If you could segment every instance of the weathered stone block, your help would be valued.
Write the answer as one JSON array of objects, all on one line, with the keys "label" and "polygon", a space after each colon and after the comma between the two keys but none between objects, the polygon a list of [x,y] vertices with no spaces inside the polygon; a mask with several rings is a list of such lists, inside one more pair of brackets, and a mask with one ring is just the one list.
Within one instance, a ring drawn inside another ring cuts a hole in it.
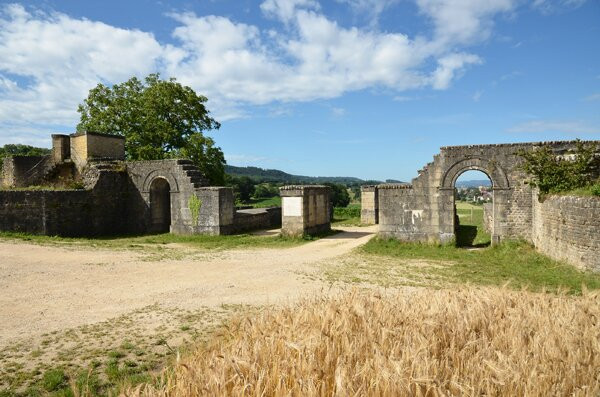
[{"label": "weathered stone block", "polygon": [[280,192],[282,199],[282,234],[290,236],[300,236],[306,234],[319,234],[330,230],[331,211],[330,200],[330,188],[326,186],[312,185],[293,185],[280,188]]}]

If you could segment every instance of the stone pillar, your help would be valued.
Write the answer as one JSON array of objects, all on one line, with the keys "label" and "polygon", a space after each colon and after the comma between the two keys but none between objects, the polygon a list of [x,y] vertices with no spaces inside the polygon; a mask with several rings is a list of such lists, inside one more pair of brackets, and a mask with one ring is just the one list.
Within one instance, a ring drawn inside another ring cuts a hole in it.
[{"label": "stone pillar", "polygon": [[495,245],[501,242],[502,239],[506,237],[507,234],[505,229],[507,225],[509,197],[511,192],[510,188],[503,188],[493,187],[493,203],[492,220],[491,241],[491,245]]},{"label": "stone pillar", "polygon": [[65,159],[70,159],[70,138],[68,135],[56,134],[52,134],[52,154],[54,163],[58,164],[64,162]]},{"label": "stone pillar", "polygon": [[313,235],[330,231],[330,221],[331,217],[330,200],[330,188],[326,186],[314,185],[293,185],[280,188],[280,192],[282,199],[282,235],[291,236]]},{"label": "stone pillar", "polygon": [[361,186],[361,224],[379,224],[378,192],[378,188],[374,184],[369,186]]},{"label": "stone pillar", "polygon": [[228,187],[202,187],[197,189],[194,197],[190,196],[188,200],[188,205],[194,233],[216,235],[232,234],[233,230],[234,212],[235,212],[233,190]]}]

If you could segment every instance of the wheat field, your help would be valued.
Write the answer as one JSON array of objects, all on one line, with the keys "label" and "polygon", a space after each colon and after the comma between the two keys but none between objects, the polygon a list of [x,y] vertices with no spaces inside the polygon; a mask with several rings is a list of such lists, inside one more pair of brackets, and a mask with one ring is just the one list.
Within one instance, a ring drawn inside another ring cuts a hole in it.
[{"label": "wheat field", "polygon": [[133,396],[214,396],[234,395],[261,396],[476,396],[600,396],[600,296],[586,291],[580,297],[514,291],[498,288],[475,289],[466,287],[456,290],[418,289],[393,293],[353,290],[331,298],[313,298],[288,308],[268,309],[259,315],[236,318],[209,344],[180,359],[173,368],[165,371],[155,384],[126,389],[125,394]]}]

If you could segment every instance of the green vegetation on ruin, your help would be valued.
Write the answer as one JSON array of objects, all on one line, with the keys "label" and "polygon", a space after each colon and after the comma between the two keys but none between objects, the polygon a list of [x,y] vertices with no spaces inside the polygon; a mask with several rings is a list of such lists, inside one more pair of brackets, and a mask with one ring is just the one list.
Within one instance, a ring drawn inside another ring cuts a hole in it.
[{"label": "green vegetation on ruin", "polygon": [[545,145],[530,151],[522,150],[516,153],[524,160],[520,168],[532,177],[526,183],[538,188],[541,196],[557,193],[566,193],[578,195],[600,195],[600,162],[599,149],[596,143],[587,143],[577,140],[576,149],[561,156],[557,156],[549,145]]}]

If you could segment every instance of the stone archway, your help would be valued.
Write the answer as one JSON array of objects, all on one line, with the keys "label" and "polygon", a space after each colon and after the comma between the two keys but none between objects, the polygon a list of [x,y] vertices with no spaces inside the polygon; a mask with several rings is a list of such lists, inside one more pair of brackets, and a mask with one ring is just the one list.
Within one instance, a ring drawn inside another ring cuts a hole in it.
[{"label": "stone archway", "polygon": [[[493,161],[479,157],[466,156],[466,157],[457,161],[447,168],[442,177],[439,189],[442,197],[442,202],[450,204],[446,210],[446,214],[440,216],[441,221],[448,224],[447,230],[451,230],[454,234],[457,227],[455,216],[455,199],[454,194],[456,181],[460,175],[467,171],[475,170],[483,173],[491,180],[493,197],[492,202],[491,244],[497,244],[503,234],[502,225],[505,224],[505,207],[507,200],[506,193],[510,190],[509,181],[507,175],[501,166]],[[451,216],[448,215],[450,210]]]},{"label": "stone archway", "polygon": [[[482,170],[469,169],[458,174],[456,179],[453,184],[454,190],[453,199],[454,197],[455,242],[457,247],[484,247],[490,245],[493,232],[493,184],[488,174]],[[462,180],[471,182],[467,184],[458,182]]]},{"label": "stone archway", "polygon": [[151,226],[150,228],[152,233],[165,233],[170,231],[171,221],[171,200],[170,196],[171,192],[170,184],[165,178],[157,177],[150,183],[150,204]]}]

